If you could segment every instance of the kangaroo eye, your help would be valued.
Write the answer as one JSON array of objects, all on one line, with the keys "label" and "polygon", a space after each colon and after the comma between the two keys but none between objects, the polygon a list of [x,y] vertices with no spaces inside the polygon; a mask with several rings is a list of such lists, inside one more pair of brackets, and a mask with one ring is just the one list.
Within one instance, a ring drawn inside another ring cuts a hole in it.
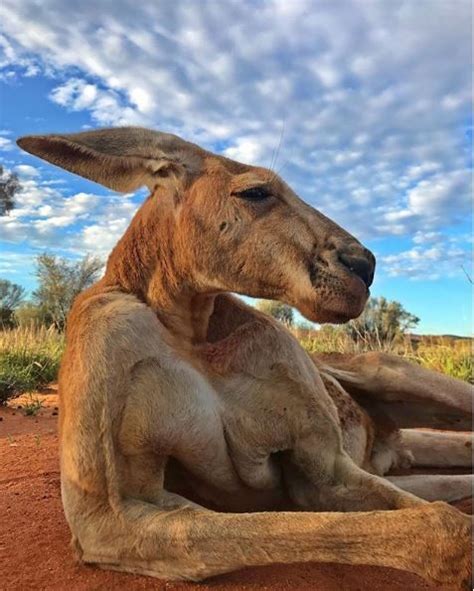
[{"label": "kangaroo eye", "polygon": [[235,193],[236,196],[240,198],[245,199],[249,201],[260,201],[266,199],[271,196],[269,189],[263,186],[258,186],[260,187],[255,187],[247,189],[243,191]]}]

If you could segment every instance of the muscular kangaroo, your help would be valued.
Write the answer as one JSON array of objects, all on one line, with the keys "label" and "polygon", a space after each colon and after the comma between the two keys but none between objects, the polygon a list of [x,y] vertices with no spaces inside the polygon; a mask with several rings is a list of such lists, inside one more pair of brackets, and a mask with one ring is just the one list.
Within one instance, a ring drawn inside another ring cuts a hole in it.
[{"label": "muscular kangaroo", "polygon": [[[302,201],[273,171],[234,162],[169,134],[131,127],[58,135],[27,136],[17,140],[22,149],[121,193],[146,185],[151,192],[109,258],[103,279],[76,299],[68,320],[67,345],[60,373],[61,419],[60,430],[62,500],[77,552],[84,563],[159,577],[197,580],[246,566],[282,562],[321,561],[389,566],[409,570],[439,584],[461,584],[469,580],[470,519],[445,503],[425,501],[381,476],[394,463],[411,458],[398,427],[422,426],[425,417],[447,417],[454,426],[470,421],[472,393],[466,385],[388,358],[367,356],[332,364],[312,360],[285,328],[233,297],[230,292],[284,301],[315,322],[344,322],[362,313],[376,266],[373,255],[339,226]],[[377,427],[380,407],[397,409],[391,437]],[[186,480],[201,501],[196,502],[172,492],[173,482]]]}]

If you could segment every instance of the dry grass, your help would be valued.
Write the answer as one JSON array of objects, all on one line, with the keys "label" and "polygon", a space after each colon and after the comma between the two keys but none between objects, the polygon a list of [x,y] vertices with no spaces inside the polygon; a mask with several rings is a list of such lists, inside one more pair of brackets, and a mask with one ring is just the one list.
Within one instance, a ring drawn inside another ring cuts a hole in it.
[{"label": "dry grass", "polygon": [[0,405],[5,404],[7,400],[22,393],[39,389],[57,378],[60,360],[64,345],[64,337],[52,328],[32,326],[0,331]]},{"label": "dry grass", "polygon": [[413,353],[412,358],[423,366],[469,382],[474,384],[474,368],[472,342],[471,340],[455,340],[442,337],[438,338],[432,337],[428,337],[421,340],[416,349]]},{"label": "dry grass", "polygon": [[297,328],[292,331],[306,350],[311,353],[327,353],[334,352],[355,354],[370,351],[382,351],[402,356],[425,367],[474,384],[473,339],[458,339],[450,337],[419,337],[415,338],[407,336],[388,342],[381,342],[376,336],[371,338],[361,338],[356,341],[341,329],[326,327],[318,331]]}]

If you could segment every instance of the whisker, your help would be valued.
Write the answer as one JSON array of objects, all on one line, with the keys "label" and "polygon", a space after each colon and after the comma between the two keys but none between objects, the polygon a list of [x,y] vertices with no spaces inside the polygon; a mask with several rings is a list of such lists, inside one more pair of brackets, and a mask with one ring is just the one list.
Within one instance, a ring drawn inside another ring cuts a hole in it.
[{"label": "whisker", "polygon": [[[279,141],[275,151],[274,149],[274,151],[271,163],[270,170],[272,172],[274,172],[274,166],[276,166],[277,161],[281,147],[283,139],[285,128],[285,120],[283,120]],[[278,173],[274,173],[271,180],[275,180],[273,179],[276,178],[277,174]]]},{"label": "whisker", "polygon": [[281,176],[283,171],[288,164],[289,163],[288,160],[284,160],[282,164],[276,172],[275,170],[275,174],[273,178],[276,178],[277,175],[279,175]]}]

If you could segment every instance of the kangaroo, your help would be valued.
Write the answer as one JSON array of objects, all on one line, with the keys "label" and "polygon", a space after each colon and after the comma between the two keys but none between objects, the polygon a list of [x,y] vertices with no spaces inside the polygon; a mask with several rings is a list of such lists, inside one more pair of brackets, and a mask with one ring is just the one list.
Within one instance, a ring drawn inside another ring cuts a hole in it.
[{"label": "kangaroo", "polygon": [[[471,441],[459,433],[439,435],[401,427],[440,426],[470,430],[472,395],[470,386],[387,356],[375,354],[329,360],[312,359],[284,326],[240,301],[233,293],[287,302],[311,321],[341,323],[359,315],[365,306],[375,267],[374,255],[346,231],[301,200],[279,176],[268,169],[242,164],[210,152],[170,134],[133,127],[19,138],[19,147],[69,171],[123,193],[145,186],[151,191],[108,259],[103,279],[76,298],[67,323],[67,343],[60,373],[60,454],[62,501],[77,555],[84,563],[169,579],[200,579],[252,565],[312,561],[379,565],[408,570],[438,584],[470,585],[470,518],[441,501],[431,503],[420,497],[433,495],[432,487],[383,476],[392,466],[419,458],[418,462],[469,462],[462,449]],[[451,499],[457,480],[436,489],[433,497]],[[181,485],[192,491],[187,497],[178,493]],[[430,454],[429,449],[448,450],[443,454]]]}]

